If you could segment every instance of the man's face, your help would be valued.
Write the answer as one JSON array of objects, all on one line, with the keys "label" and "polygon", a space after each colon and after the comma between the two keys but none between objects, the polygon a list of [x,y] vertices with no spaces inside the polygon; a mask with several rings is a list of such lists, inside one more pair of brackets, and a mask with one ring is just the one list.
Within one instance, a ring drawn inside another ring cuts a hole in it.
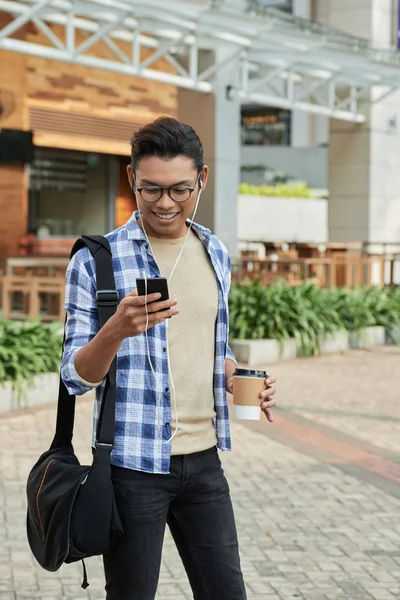
[{"label": "man's face", "polygon": [[[175,201],[169,196],[168,191],[164,189],[160,198],[152,202],[144,200],[140,192],[136,190],[136,201],[141,212],[147,234],[152,237],[163,238],[174,238],[183,237],[187,230],[186,219],[190,217],[194,209],[199,191],[198,174],[192,159],[181,155],[172,159],[167,159],[156,157],[145,157],[141,159],[134,174],[129,166],[127,170],[130,184],[134,183],[136,188],[148,188],[142,191],[143,196],[149,199],[157,198],[157,187],[174,187],[170,194],[178,198],[183,198],[190,194],[184,188],[195,188],[186,201],[180,202]],[[200,176],[203,182],[203,190],[207,181],[208,169],[206,165]]]}]

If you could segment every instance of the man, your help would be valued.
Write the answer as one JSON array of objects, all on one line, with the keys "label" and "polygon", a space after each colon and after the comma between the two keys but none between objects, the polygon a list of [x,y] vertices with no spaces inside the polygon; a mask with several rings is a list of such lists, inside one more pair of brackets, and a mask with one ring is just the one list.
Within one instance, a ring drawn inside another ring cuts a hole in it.
[{"label": "man", "polygon": [[[97,316],[94,262],[87,249],[79,250],[68,267],[65,308],[68,314],[66,342],[62,366],[63,379],[70,393],[81,394],[97,386],[97,400],[94,413],[95,432],[104,379],[117,352],[116,431],[112,459],[112,474],[117,504],[124,528],[124,536],[113,552],[104,557],[107,600],[155,600],[166,522],[176,542],[196,600],[244,600],[246,595],[239,559],[237,536],[228,485],[224,476],[217,450],[229,450],[231,446],[226,391],[232,392],[235,359],[228,346],[228,298],[230,283],[230,261],[224,245],[205,228],[188,221],[207,182],[208,167],[204,165],[202,143],[192,128],[166,116],[144,127],[132,136],[131,164],[126,171],[139,208],[126,225],[107,235],[112,251],[116,286],[121,301],[115,314],[101,330]],[[156,295],[137,296],[135,279],[161,276],[169,278],[170,301],[160,302]],[[260,402],[270,422],[275,378],[267,379]]]}]

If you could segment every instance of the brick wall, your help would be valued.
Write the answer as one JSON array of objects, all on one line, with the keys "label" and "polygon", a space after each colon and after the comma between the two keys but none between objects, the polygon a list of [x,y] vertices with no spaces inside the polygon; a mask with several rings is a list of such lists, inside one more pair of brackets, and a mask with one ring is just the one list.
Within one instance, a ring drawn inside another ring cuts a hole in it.
[{"label": "brick wall", "polygon": [[[27,225],[28,199],[27,175],[23,166],[12,166],[0,164],[0,269],[5,267],[6,257],[17,253],[21,236],[25,234]],[[12,52],[0,51],[0,99],[4,105],[4,111],[0,120],[0,127],[23,129],[28,129],[28,115],[26,101],[26,59],[24,55]]]},{"label": "brick wall", "polygon": [[7,256],[18,254],[19,242],[21,237],[25,234],[27,225],[28,203],[28,196],[27,177],[23,166],[10,166],[0,165],[0,268],[4,268]]}]

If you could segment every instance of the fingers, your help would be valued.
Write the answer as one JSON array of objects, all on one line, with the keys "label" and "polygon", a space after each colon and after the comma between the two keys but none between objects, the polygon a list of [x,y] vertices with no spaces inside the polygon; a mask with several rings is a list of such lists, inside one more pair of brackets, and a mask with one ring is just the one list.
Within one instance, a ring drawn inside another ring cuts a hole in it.
[{"label": "fingers", "polygon": [[276,401],[271,397],[276,393],[276,389],[271,385],[276,383],[276,376],[269,376],[265,381],[267,388],[259,395],[263,401],[261,405],[262,410],[266,416],[267,420],[271,423],[274,421],[271,409],[276,405]]},{"label": "fingers", "polygon": [[140,307],[145,307],[145,304],[147,304],[147,310],[149,314],[157,312],[161,310],[168,309],[176,305],[177,304],[176,300],[172,299],[166,300],[161,302],[157,302],[160,298],[162,294],[158,293],[150,294],[146,296],[138,296],[136,289],[124,298],[123,302],[129,306]]},{"label": "fingers", "polygon": [[136,289],[128,294],[127,295],[124,300],[131,305],[136,306],[144,306],[145,303],[149,304],[158,300],[161,298],[161,293],[156,293],[150,294],[146,296],[139,296]]},{"label": "fingers", "polygon": [[272,408],[276,406],[276,401],[274,400],[270,400],[268,401],[264,401],[261,405],[261,407],[264,411],[264,409],[268,409]]},{"label": "fingers", "polygon": [[170,309],[176,306],[177,305],[177,301],[172,299],[168,299],[170,300],[159,302],[153,302],[147,305],[147,310],[149,314],[154,313],[168,309]]},{"label": "fingers", "polygon": [[[148,324],[147,329],[151,328],[158,324],[162,323],[164,321],[168,318],[173,317],[179,314],[179,309],[175,306],[167,310],[159,312],[149,313],[148,320]],[[147,328],[146,327],[147,318],[145,316],[144,320],[143,329]]]},{"label": "fingers", "polygon": [[268,387],[268,388],[260,393],[260,398],[262,398],[264,400],[271,398],[276,392],[276,389],[273,387]]},{"label": "fingers", "polygon": [[273,422],[273,416],[271,410],[268,408],[262,408],[263,411],[266,416],[267,420],[271,423]]}]

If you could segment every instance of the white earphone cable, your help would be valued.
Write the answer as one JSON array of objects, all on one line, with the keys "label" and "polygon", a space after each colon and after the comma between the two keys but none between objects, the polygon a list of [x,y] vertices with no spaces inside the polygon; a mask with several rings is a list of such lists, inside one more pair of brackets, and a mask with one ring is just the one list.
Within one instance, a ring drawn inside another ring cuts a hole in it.
[{"label": "white earphone cable", "polygon": [[[176,391],[171,368],[169,346],[168,323],[168,318],[166,321],[166,334],[167,360],[170,382],[173,393],[175,416],[175,430],[171,437],[167,440],[163,440],[163,444],[170,443],[175,436],[179,428],[179,423],[177,407]],[[147,302],[145,299],[146,320],[146,327],[145,332],[148,358],[152,372],[156,381],[156,395],[157,399],[156,412],[157,426],[160,427],[160,415],[159,396],[157,392],[157,376],[151,360],[147,329],[148,329],[149,316],[147,306]],[[198,207],[202,191],[201,184],[198,193],[195,207],[187,233],[178,256],[167,280],[169,283],[174,273],[182,255],[191,230],[192,226]],[[144,234],[151,250],[154,259],[157,265],[156,258],[150,243],[144,224],[141,211],[140,212],[140,218]],[[142,271],[142,275],[145,281],[145,298],[147,297],[147,276],[144,270]]]}]

